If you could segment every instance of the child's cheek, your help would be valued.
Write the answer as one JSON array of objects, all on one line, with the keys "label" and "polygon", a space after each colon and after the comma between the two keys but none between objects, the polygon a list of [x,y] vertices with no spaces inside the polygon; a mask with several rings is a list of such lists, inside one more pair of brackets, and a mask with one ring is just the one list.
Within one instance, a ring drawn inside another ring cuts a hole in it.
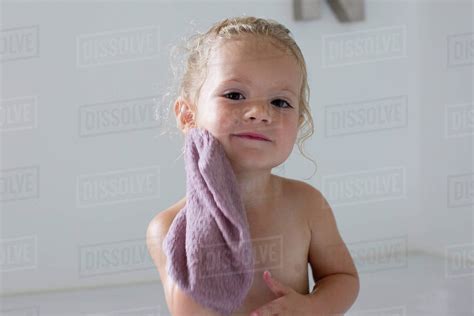
[{"label": "child's cheek", "polygon": [[214,136],[223,140],[223,139],[227,137],[232,133],[236,132],[235,128],[238,117],[236,116],[235,109],[231,107],[224,104],[208,104],[205,110],[201,112],[200,119],[200,126],[210,131]]},{"label": "child's cheek", "polygon": [[237,110],[235,106],[233,107],[224,103],[225,104],[221,104],[213,109],[213,115],[212,117],[213,125],[215,125],[217,131],[221,133],[227,134],[235,132],[235,126],[237,126],[238,118],[238,114]]}]

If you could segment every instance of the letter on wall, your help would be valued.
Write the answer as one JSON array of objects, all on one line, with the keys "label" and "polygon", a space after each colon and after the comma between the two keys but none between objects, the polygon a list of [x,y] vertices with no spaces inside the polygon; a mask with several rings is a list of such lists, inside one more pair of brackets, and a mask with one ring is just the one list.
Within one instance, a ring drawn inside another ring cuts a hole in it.
[{"label": "letter on wall", "polygon": [[[337,18],[341,22],[355,22],[364,20],[365,16],[365,7],[364,0],[327,0],[329,6]],[[321,0],[293,0],[294,14],[295,20],[310,20],[319,19],[321,16]]]}]

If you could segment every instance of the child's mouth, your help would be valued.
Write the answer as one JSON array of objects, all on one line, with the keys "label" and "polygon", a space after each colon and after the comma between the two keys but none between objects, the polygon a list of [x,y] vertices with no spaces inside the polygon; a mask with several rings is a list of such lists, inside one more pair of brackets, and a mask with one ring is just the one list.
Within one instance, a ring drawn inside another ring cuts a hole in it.
[{"label": "child's mouth", "polygon": [[259,141],[268,142],[268,140],[262,138],[246,135],[233,135],[238,137],[240,138],[252,140]]}]

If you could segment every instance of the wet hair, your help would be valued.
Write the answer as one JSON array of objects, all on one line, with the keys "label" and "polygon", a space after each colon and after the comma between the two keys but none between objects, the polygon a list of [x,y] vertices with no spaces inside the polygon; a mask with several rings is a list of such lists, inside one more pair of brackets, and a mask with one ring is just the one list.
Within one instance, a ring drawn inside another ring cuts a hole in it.
[{"label": "wet hair", "polygon": [[[172,92],[168,91],[167,95],[174,94],[171,101],[166,105],[167,111],[173,109],[178,97],[188,100],[193,108],[197,103],[201,89],[207,75],[209,59],[213,50],[226,41],[239,38],[245,35],[250,35],[266,39],[284,51],[295,57],[302,74],[302,84],[299,93],[299,112],[297,145],[302,155],[316,164],[313,160],[305,155],[303,143],[314,133],[314,125],[309,104],[310,89],[308,83],[306,63],[303,55],[299,47],[293,38],[289,29],[275,20],[248,16],[226,18],[217,22],[205,33],[199,31],[184,39],[182,43],[171,47],[171,65],[173,72],[174,86],[179,88],[171,88]],[[162,125],[165,134],[167,127]]]}]

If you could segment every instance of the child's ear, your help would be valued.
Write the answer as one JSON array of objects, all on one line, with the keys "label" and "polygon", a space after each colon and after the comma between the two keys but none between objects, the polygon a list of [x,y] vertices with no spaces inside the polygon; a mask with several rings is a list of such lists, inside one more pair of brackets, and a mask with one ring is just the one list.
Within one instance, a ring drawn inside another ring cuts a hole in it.
[{"label": "child's ear", "polygon": [[184,132],[189,128],[195,126],[195,114],[189,102],[185,99],[181,97],[179,97],[176,101],[174,107],[177,122],[177,126],[180,130]]}]

